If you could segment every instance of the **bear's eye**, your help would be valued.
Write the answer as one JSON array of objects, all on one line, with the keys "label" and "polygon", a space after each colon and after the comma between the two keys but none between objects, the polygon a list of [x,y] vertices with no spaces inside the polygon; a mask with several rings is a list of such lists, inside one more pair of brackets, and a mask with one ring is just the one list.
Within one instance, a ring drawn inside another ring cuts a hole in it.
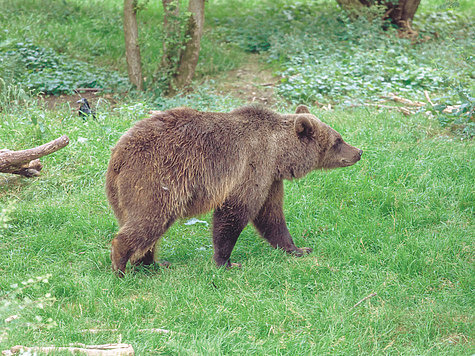
[{"label": "bear's eye", "polygon": [[332,149],[336,150],[336,149],[340,148],[339,147],[342,143],[343,142],[341,138],[337,138],[335,142],[332,147]]}]

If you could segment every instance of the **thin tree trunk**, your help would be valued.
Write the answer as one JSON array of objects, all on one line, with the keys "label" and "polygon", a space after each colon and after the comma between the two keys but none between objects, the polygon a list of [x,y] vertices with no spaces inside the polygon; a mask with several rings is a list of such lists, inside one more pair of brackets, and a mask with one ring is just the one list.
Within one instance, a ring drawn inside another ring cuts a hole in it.
[{"label": "thin tree trunk", "polygon": [[189,8],[190,16],[188,20],[185,36],[185,48],[180,54],[180,58],[177,71],[171,83],[170,92],[179,89],[185,88],[191,84],[199,58],[200,47],[200,43],[203,32],[204,24],[204,16],[205,0],[189,0]]},{"label": "thin tree trunk", "polygon": [[136,17],[136,12],[137,0],[124,0],[124,20],[123,22],[127,65],[129,78],[131,82],[138,90],[143,91],[143,82],[141,64],[140,48],[138,42],[138,29]]}]

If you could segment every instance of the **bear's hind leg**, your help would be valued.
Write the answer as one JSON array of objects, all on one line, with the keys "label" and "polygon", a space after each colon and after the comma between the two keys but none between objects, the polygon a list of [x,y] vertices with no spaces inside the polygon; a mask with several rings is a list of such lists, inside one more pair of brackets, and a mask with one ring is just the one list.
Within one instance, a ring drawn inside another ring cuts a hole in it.
[{"label": "bear's hind leg", "polygon": [[218,267],[224,266],[227,267],[240,266],[240,264],[230,262],[230,255],[240,234],[249,221],[249,215],[245,209],[234,204],[233,204],[231,200],[225,202],[222,206],[216,209],[213,216],[213,233],[214,259]]},{"label": "bear's hind leg", "polygon": [[148,262],[153,263],[153,250],[155,245],[158,240],[166,231],[169,227],[173,223],[174,219],[170,219],[164,223],[158,219],[154,220],[147,217],[147,220],[133,221],[128,221],[121,227],[117,236],[112,240],[111,257],[112,267],[114,271],[124,273],[129,258],[134,265],[140,262]]},{"label": "bear's hind leg", "polygon": [[137,265],[141,264],[146,265],[150,265],[154,263],[154,258],[155,254],[156,244],[155,244],[140,258],[133,262],[134,265]]},{"label": "bear's hind leg", "polygon": [[[155,250],[156,252],[158,242],[156,242],[153,246],[153,247],[148,250],[142,257],[132,262],[133,265],[142,265],[147,266],[151,265],[155,263]],[[169,268],[171,264],[167,261],[157,261],[158,264],[163,268]]]},{"label": "bear's hind leg", "polygon": [[117,236],[112,240],[111,245],[111,253],[110,258],[111,256],[112,267],[115,272],[125,273],[125,269],[127,262],[134,251],[128,247],[123,236],[119,232]]}]

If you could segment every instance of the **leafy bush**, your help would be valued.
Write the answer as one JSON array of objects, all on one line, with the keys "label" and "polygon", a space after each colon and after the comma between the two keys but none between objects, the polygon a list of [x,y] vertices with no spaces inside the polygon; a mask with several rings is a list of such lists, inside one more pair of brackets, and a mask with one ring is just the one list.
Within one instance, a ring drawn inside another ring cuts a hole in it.
[{"label": "leafy bush", "polygon": [[[324,33],[316,28],[312,37],[308,32],[295,31],[290,35],[273,39],[275,44],[271,48],[271,59],[283,61],[282,83],[278,90],[284,97],[295,103],[302,102],[327,101],[336,102],[371,99],[377,99],[380,95],[390,92],[402,93],[412,97],[421,98],[424,90],[443,94],[451,85],[466,85],[474,78],[470,66],[463,60],[455,62],[445,57],[453,56],[452,48],[466,48],[471,46],[470,41],[454,32],[451,38],[439,40],[437,44],[431,39],[423,43],[411,43],[410,40],[398,38],[392,30],[383,31],[379,22],[372,22],[363,17],[351,22],[340,13],[330,28],[338,28],[332,33]],[[468,30],[474,33],[470,26],[465,27],[463,23],[459,23],[458,31]]]},{"label": "leafy bush", "polygon": [[247,52],[256,53],[264,52],[270,50],[272,43],[272,38],[288,32],[295,26],[299,26],[305,24],[312,15],[313,11],[311,6],[307,3],[297,2],[290,4],[274,1],[255,4],[250,8],[246,9],[241,8],[239,12],[236,16],[217,18],[214,19],[223,40],[236,45]]},{"label": "leafy bush", "polygon": [[97,87],[107,89],[113,89],[119,91],[128,88],[129,84],[127,78],[123,77],[116,72],[99,68],[84,62],[68,58],[63,55],[57,53],[51,49],[39,47],[28,41],[22,42],[5,41],[0,46],[0,61],[1,65],[0,73],[4,77],[30,90],[47,94],[51,94],[72,93],[76,88],[83,87]]},{"label": "leafy bush", "polygon": [[267,51],[269,60],[281,68],[282,82],[277,91],[292,103],[312,103],[316,101],[338,103],[374,99],[385,93],[392,92],[420,99],[425,91],[443,94],[455,86],[469,87],[474,78],[473,61],[474,44],[471,39],[475,36],[473,20],[464,18],[463,14],[452,11],[416,16],[415,25],[420,31],[420,38],[415,42],[399,38],[390,24],[386,31],[382,29],[379,10],[370,9],[368,14],[354,20],[334,6],[291,4],[276,4],[262,5],[243,17],[233,17],[220,23],[224,38],[250,52]]},{"label": "leafy bush", "polygon": [[433,100],[437,103],[430,109],[436,116],[440,123],[444,127],[448,127],[457,133],[470,138],[475,137],[475,122],[474,118],[475,106],[475,98],[471,96],[467,91],[461,88],[454,89],[458,97],[459,101],[453,96],[447,96]]}]

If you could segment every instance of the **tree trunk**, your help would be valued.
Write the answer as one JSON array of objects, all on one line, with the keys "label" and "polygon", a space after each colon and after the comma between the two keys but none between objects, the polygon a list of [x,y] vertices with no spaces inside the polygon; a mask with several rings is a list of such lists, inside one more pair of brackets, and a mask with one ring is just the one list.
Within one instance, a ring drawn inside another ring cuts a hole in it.
[{"label": "tree trunk", "polygon": [[189,0],[189,5],[188,9],[190,13],[185,34],[185,47],[180,54],[180,57],[177,71],[171,82],[170,92],[185,88],[191,84],[199,58],[200,47],[200,43],[203,32],[204,24],[204,16],[205,0]]},{"label": "tree trunk", "polygon": [[412,22],[421,0],[400,0],[396,3],[389,1],[385,4],[388,10],[386,13],[389,19],[390,18],[392,23],[398,26],[401,35],[409,37],[413,37],[417,36],[417,31],[412,29]]},{"label": "tree trunk", "polygon": [[124,0],[124,19],[123,23],[126,53],[126,58],[129,78],[131,82],[138,90],[143,91],[143,82],[141,64],[140,48],[138,42],[138,29],[136,17],[136,12],[137,0]]},{"label": "tree trunk", "polygon": [[357,11],[363,7],[369,7],[376,4],[383,5],[386,9],[384,19],[391,19],[392,23],[398,26],[401,35],[411,37],[415,37],[418,33],[411,28],[412,22],[421,0],[387,0],[389,1],[381,0],[336,0],[340,7],[347,11],[359,13]]}]

